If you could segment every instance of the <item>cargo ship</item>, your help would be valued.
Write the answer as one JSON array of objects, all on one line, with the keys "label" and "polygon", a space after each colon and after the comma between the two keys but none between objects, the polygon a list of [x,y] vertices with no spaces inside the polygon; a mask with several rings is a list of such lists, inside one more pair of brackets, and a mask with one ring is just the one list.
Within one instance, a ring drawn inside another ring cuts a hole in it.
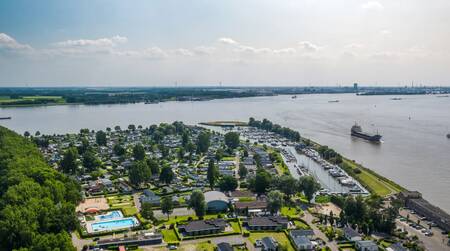
[{"label": "cargo ship", "polygon": [[372,142],[380,142],[382,137],[382,136],[377,133],[378,134],[372,134],[364,132],[363,133],[362,129],[360,125],[356,124],[352,126],[351,131],[351,135],[357,137],[362,138],[368,140]]},{"label": "cargo ship", "polygon": [[10,117],[0,117],[0,120],[9,120],[12,118]]}]

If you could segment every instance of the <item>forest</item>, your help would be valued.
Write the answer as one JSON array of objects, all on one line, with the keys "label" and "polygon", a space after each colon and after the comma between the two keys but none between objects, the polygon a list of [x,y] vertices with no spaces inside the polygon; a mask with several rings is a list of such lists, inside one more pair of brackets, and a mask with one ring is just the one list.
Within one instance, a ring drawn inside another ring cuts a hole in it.
[{"label": "forest", "polygon": [[74,180],[50,167],[45,160],[34,143],[10,130],[0,126],[0,250],[74,250],[69,232],[77,228],[78,224],[75,212],[75,205],[81,200],[80,187]]}]

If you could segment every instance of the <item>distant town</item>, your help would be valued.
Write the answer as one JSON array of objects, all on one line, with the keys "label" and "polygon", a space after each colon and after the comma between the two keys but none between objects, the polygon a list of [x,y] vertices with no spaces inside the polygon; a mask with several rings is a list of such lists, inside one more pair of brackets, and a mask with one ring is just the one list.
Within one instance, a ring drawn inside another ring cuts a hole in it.
[{"label": "distant town", "polygon": [[448,214],[424,200],[419,192],[410,191],[348,159],[329,148],[302,137],[300,133],[265,119],[260,121],[250,117],[249,122],[224,121],[206,122],[199,125],[186,125],[180,122],[147,126],[129,124],[127,128],[115,126],[99,131],[82,128],[78,134],[43,135],[39,132],[25,132],[24,136],[36,144],[52,168],[73,178],[80,186],[81,199],[76,208],[77,227],[72,234],[72,241],[78,250],[129,250],[138,248],[142,250],[314,250],[439,250],[446,247],[449,242],[450,218]]}]

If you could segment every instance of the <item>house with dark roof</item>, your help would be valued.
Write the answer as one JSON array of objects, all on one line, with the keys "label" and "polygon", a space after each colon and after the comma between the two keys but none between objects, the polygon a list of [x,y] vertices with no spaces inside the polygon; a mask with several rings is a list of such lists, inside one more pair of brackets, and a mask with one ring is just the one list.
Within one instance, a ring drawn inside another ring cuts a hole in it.
[{"label": "house with dark roof", "polygon": [[178,226],[179,231],[185,235],[191,236],[202,235],[213,234],[225,231],[226,226],[228,226],[228,223],[223,219],[212,219],[210,220],[201,220],[191,221],[186,224]]},{"label": "house with dark roof", "polygon": [[263,237],[261,241],[262,243],[262,251],[277,251],[278,245],[277,241],[272,237]]},{"label": "house with dark roof", "polygon": [[152,191],[148,189],[146,189],[142,192],[144,193],[139,197],[139,199],[142,204],[145,203],[150,203],[151,205],[158,206],[160,205],[160,196],[158,196]]},{"label": "house with dark roof", "polygon": [[217,251],[233,251],[233,247],[228,243],[224,242],[220,242],[222,243],[217,244]]},{"label": "house with dark roof", "polygon": [[263,230],[279,230],[286,229],[288,226],[289,221],[286,217],[276,216],[265,216],[261,217],[257,217],[247,218],[244,222],[244,226],[245,226],[250,230],[256,230],[254,231]]},{"label": "house with dark roof", "polygon": [[304,237],[311,238],[315,235],[314,230],[310,229],[297,229],[295,230],[291,230],[289,234],[292,238],[300,237]]},{"label": "house with dark roof", "polygon": [[385,249],[388,251],[408,251],[409,249],[405,247],[404,248],[402,244],[398,242],[399,243],[395,243]]},{"label": "house with dark roof", "polygon": [[313,250],[314,247],[312,243],[309,238],[308,238],[304,236],[298,236],[294,238],[292,238],[294,244],[294,248],[299,251],[302,250]]},{"label": "house with dark roof", "polygon": [[355,246],[358,251],[378,251],[378,245],[374,242],[370,240],[357,240],[359,241],[355,241]]},{"label": "house with dark roof", "polygon": [[239,202],[235,202],[235,211],[237,214],[244,215],[250,215],[256,213],[263,212],[267,210],[267,202],[265,201],[247,201],[243,202],[237,201]]},{"label": "house with dark roof", "polygon": [[100,248],[107,248],[112,246],[129,245],[152,245],[161,244],[163,239],[161,234],[159,233],[144,233],[137,235],[133,236],[116,238],[106,239],[102,239],[98,241],[97,242],[95,246],[95,247]]},{"label": "house with dark roof", "polygon": [[358,241],[362,240],[362,238],[360,234],[357,231],[350,227],[344,227],[343,229],[343,233],[345,238],[350,241]]}]

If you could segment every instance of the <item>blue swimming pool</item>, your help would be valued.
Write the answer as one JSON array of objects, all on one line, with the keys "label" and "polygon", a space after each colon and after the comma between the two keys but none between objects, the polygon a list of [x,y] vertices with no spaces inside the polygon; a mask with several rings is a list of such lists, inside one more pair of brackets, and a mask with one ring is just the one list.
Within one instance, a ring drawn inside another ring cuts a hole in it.
[{"label": "blue swimming pool", "polygon": [[102,215],[100,215],[98,216],[98,220],[105,221],[105,220],[109,220],[117,218],[122,218],[123,216],[121,212],[119,211],[113,211],[106,214]]},{"label": "blue swimming pool", "polygon": [[101,231],[110,231],[118,229],[129,228],[136,226],[139,224],[136,218],[132,217],[128,218],[126,218],[108,221],[98,222],[91,225],[92,227],[92,231],[96,232]]}]

